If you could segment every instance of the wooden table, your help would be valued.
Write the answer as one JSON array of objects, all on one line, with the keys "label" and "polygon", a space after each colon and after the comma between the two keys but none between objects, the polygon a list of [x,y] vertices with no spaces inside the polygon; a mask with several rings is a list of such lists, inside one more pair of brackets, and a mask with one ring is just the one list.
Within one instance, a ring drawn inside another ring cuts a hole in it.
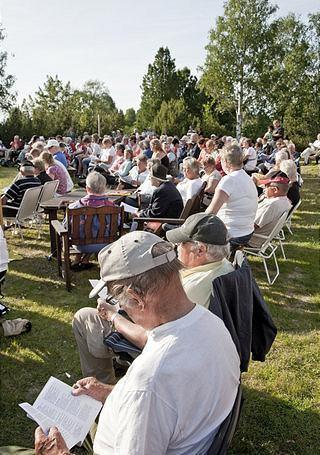
[{"label": "wooden table", "polygon": [[[77,201],[86,195],[86,191],[82,190],[78,190],[58,196],[40,204],[41,207],[44,211],[44,213],[48,214],[49,219],[50,239],[50,244],[51,256],[56,257],[56,245],[55,232],[52,226],[51,221],[57,219],[58,211],[60,210],[65,211],[69,204]],[[124,199],[136,190],[113,190],[107,191],[106,195],[108,196],[108,199],[116,204],[118,204]]]}]

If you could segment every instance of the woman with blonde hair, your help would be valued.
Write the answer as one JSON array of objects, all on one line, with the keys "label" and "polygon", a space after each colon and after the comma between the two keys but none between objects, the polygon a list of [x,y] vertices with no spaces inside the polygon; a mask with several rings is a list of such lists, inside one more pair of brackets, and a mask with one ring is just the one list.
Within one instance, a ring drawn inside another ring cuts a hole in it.
[{"label": "woman with blonde hair", "polygon": [[150,146],[153,153],[152,158],[152,159],[156,159],[160,160],[161,164],[167,168],[168,170],[169,166],[169,159],[165,151],[163,150],[162,145],[159,139],[152,139],[150,143]]},{"label": "woman with blonde hair", "polygon": [[57,193],[60,194],[65,194],[67,191],[67,180],[66,175],[59,165],[57,165],[54,159],[52,154],[49,152],[45,151],[41,153],[40,157],[44,162],[46,171],[52,180],[59,180],[59,184],[57,189]]}]

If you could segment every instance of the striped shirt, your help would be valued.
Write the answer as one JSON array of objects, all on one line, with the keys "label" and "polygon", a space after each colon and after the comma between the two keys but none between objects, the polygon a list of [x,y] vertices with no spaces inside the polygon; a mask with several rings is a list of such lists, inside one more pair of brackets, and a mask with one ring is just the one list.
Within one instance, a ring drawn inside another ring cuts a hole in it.
[{"label": "striped shirt", "polygon": [[25,176],[13,183],[7,191],[6,191],[5,195],[7,199],[7,205],[10,205],[12,207],[20,207],[21,202],[23,198],[25,191],[30,188],[36,187],[41,185],[40,181],[37,177],[31,176]]}]

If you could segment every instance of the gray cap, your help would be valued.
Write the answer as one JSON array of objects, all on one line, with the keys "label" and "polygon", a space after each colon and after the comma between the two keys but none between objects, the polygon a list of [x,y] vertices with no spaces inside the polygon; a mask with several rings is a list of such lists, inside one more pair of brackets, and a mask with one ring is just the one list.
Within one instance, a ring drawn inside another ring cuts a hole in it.
[{"label": "gray cap", "polygon": [[171,262],[176,258],[176,254],[173,248],[166,241],[165,243],[169,245],[171,249],[162,255],[153,257],[153,248],[156,244],[165,242],[161,238],[151,233],[143,231],[134,231],[123,236],[115,242],[107,246],[101,250],[98,256],[98,260],[100,265],[100,273],[101,279],[89,294],[90,299],[94,297],[106,286],[108,281],[119,280],[136,276],[142,273],[164,264]]},{"label": "gray cap", "polygon": [[181,227],[169,231],[165,234],[168,240],[173,243],[179,243],[191,241],[198,241],[209,244],[216,245],[225,245],[228,243],[227,238],[227,228],[220,218],[214,215],[202,213],[198,213],[188,217]]}]

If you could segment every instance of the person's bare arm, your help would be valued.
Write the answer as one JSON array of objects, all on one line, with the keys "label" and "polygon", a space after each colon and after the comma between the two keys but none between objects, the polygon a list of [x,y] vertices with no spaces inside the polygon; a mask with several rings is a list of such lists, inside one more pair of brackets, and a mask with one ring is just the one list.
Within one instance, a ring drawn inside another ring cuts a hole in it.
[{"label": "person's bare arm", "polygon": [[113,321],[113,324],[116,330],[123,335],[126,339],[134,344],[141,349],[143,349],[147,341],[147,334],[145,330],[140,326],[131,322],[119,314],[117,312],[114,306],[107,303],[101,299],[98,299],[98,305],[97,307],[99,314],[102,319],[110,321],[113,315],[116,314],[116,315]]},{"label": "person's bare arm", "polygon": [[217,186],[219,182],[219,180],[215,179],[211,178],[213,179],[209,179],[208,184],[205,189],[205,192],[208,193],[212,194],[214,193]]},{"label": "person's bare arm", "polygon": [[206,210],[205,213],[210,214],[217,214],[222,205],[228,201],[229,197],[224,191],[218,188],[215,192],[214,196],[210,204]]}]

